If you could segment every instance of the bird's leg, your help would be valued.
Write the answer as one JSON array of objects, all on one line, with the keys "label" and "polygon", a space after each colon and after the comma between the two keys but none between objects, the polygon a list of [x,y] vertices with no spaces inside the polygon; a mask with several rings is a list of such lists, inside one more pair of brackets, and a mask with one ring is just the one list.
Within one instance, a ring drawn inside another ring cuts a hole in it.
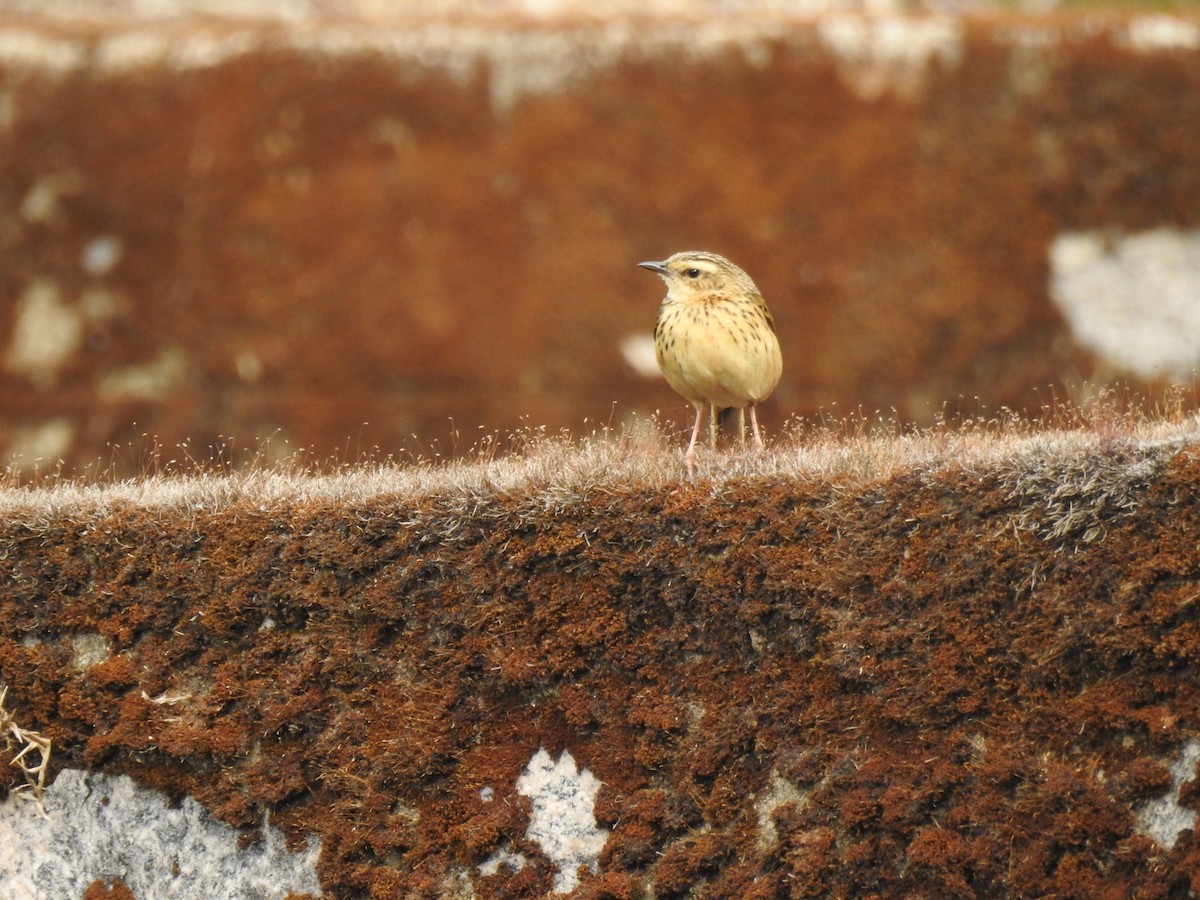
[{"label": "bird's leg", "polygon": [[718,438],[720,417],[721,409],[714,404],[710,404],[710,418],[709,427],[710,449],[716,452]]},{"label": "bird's leg", "polygon": [[751,424],[754,440],[755,448],[760,451],[764,449],[764,445],[757,421],[756,413],[756,409],[754,405],[749,406]]},{"label": "bird's leg", "polygon": [[703,404],[696,404],[696,416],[687,451],[685,456],[687,467],[689,480],[694,480],[694,468],[695,448],[697,441],[703,415]]},{"label": "bird's leg", "polygon": [[738,419],[739,439],[740,445],[743,449],[745,448],[746,438],[746,431],[745,426],[746,424],[745,409],[739,407],[737,411]]}]

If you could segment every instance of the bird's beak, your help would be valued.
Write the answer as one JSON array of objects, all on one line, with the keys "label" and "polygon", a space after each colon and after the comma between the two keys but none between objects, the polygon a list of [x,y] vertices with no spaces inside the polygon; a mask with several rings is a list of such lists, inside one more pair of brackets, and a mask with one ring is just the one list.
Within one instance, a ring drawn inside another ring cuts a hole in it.
[{"label": "bird's beak", "polygon": [[669,273],[669,271],[663,262],[651,262],[641,262],[637,264],[638,266],[654,272],[661,275],[665,275]]}]

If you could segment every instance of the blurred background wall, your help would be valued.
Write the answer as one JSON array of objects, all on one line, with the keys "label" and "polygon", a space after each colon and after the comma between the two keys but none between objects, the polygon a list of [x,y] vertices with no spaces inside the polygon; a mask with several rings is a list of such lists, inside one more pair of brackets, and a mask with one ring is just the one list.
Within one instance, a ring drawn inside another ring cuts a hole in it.
[{"label": "blurred background wall", "polygon": [[775,432],[791,417],[880,410],[919,425],[966,408],[1037,410],[1053,398],[1118,379],[1146,392],[1193,381],[1200,349],[1200,17],[1174,13],[1067,11],[1049,13],[757,3],[542,3],[100,2],[0,3],[0,455],[12,471],[90,470],[134,475],[161,456],[209,459],[215,447],[260,447],[268,457],[306,448],[315,459],[464,452],[484,433],[526,427],[583,431],[656,411],[684,426],[691,412],[657,375],[649,340],[663,286],[634,264],[687,248],[722,252],[753,275],[772,308],[785,352],[785,377],[762,417]]}]

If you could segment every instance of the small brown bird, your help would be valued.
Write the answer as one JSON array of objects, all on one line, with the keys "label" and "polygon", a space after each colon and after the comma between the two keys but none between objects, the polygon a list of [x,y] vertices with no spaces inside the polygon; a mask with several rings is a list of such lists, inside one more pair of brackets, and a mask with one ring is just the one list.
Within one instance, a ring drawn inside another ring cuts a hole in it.
[{"label": "small brown bird", "polygon": [[710,408],[710,445],[715,450],[719,410],[726,408],[748,409],[756,448],[763,448],[754,406],[768,397],[780,381],[783,360],[772,317],[756,285],[744,271],[722,256],[705,252],[688,251],[677,253],[662,262],[644,262],[637,264],[659,275],[668,286],[655,329],[656,360],[670,386],[696,407],[696,416],[686,457],[690,476],[692,472],[696,444],[706,403]]}]

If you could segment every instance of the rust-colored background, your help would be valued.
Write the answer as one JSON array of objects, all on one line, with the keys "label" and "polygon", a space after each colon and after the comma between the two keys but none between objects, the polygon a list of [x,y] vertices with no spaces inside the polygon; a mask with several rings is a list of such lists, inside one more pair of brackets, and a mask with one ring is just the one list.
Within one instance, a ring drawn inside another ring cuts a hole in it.
[{"label": "rust-colored background", "polygon": [[75,325],[70,351],[46,366],[8,359],[0,374],[0,444],[23,470],[52,468],[53,460],[124,474],[149,466],[150,446],[207,459],[214,444],[355,459],[360,453],[463,452],[486,430],[524,427],[581,430],[658,409],[680,423],[691,413],[661,380],[638,374],[620,347],[626,338],[650,333],[662,287],[634,263],[691,247],[718,250],[755,277],[774,310],[786,357],[784,379],[763,415],[773,430],[793,414],[882,410],[919,423],[964,406],[1035,408],[1095,372],[1049,298],[1048,246],[1063,230],[1195,227],[1200,218],[1200,68],[1195,52],[1129,50],[1120,19],[1000,17],[952,20],[961,36],[911,66],[879,54],[855,60],[830,50],[827,21],[756,17],[710,20],[326,22],[301,26],[185,20],[144,23],[9,19],[9,50],[0,57],[0,347],[11,342],[32,285]]}]

